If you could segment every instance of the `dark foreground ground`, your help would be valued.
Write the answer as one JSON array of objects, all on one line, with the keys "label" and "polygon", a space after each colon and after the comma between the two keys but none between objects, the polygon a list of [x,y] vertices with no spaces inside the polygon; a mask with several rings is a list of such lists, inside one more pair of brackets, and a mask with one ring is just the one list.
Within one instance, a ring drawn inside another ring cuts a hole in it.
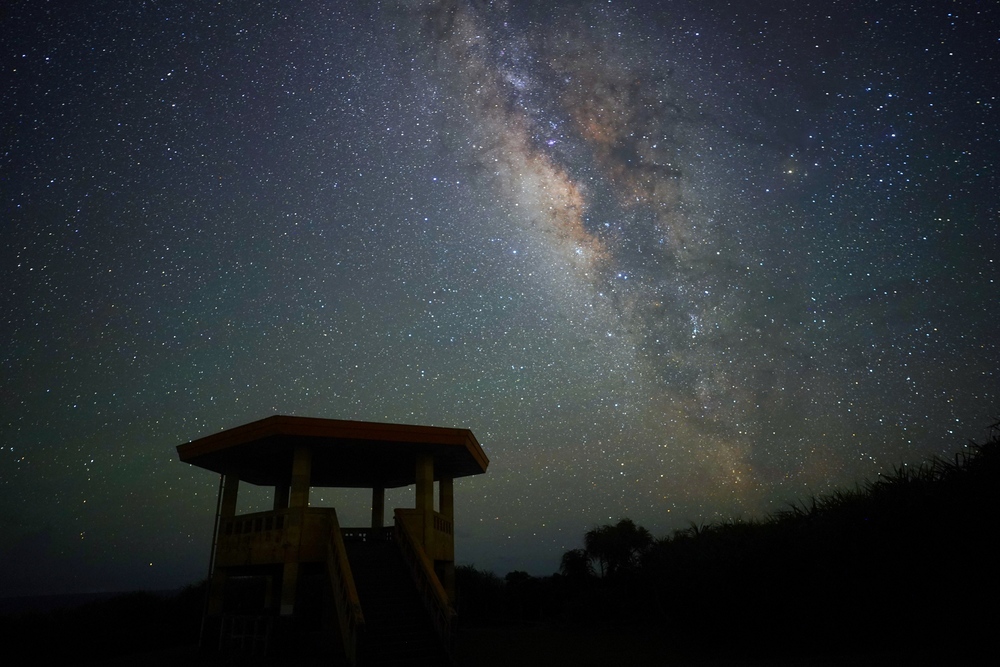
[{"label": "dark foreground ground", "polygon": [[890,651],[860,655],[820,656],[805,655],[776,659],[715,655],[709,646],[699,655],[681,655],[666,640],[639,631],[615,630],[550,629],[516,627],[465,630],[455,650],[459,667],[607,667],[611,665],[634,667],[734,667],[743,665],[758,667],[859,667],[955,665],[994,665],[993,660],[966,657],[950,660],[939,653],[932,656],[911,652],[902,653]]},{"label": "dark foreground ground", "polygon": [[[903,667],[941,665],[994,665],[992,659],[965,657],[951,660],[939,653],[922,655],[917,651],[888,651],[861,655],[817,656],[806,655],[776,659],[713,655],[709,646],[701,656],[680,655],[662,639],[632,631],[550,629],[523,627],[468,629],[461,634],[456,647],[457,667],[607,667],[611,665],[634,667],[849,667]],[[75,664],[111,667],[138,665],[145,667],[172,667],[182,665],[200,665],[206,667],[243,664],[202,654],[196,647],[178,647],[155,652],[131,655],[95,662],[82,661]],[[308,660],[282,661],[274,659],[263,662],[247,662],[251,664],[302,666],[324,664],[329,662]]]}]

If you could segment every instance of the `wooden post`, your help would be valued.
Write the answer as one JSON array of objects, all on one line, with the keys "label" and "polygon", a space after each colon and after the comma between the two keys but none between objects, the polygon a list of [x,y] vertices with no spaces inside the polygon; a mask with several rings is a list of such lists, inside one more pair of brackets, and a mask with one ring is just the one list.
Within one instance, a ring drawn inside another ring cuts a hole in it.
[{"label": "wooden post", "polygon": [[297,446],[294,451],[291,476],[291,486],[289,500],[289,509],[285,529],[286,549],[283,569],[280,613],[284,616],[293,615],[299,570],[299,550],[304,520],[309,497],[311,470],[311,449],[304,446]]},{"label": "wooden post", "polygon": [[[237,503],[240,479],[238,474],[234,473],[224,474],[222,497],[219,512],[219,519],[216,529],[221,534],[225,523],[236,515]],[[208,608],[207,612],[209,616],[216,616],[223,612],[224,592],[227,576],[226,568],[221,568],[216,565],[211,577]],[[222,536],[218,533],[216,539],[216,545]]]},{"label": "wooden post", "polygon": [[442,477],[439,481],[440,513],[452,526],[451,534],[447,535],[437,534],[434,539],[445,542],[436,547],[442,559],[441,565],[443,577],[441,582],[450,599],[454,604],[455,596],[454,545],[454,490],[453,477]]},{"label": "wooden post", "polygon": [[423,549],[429,556],[433,553],[434,533],[433,519],[434,515],[434,496],[433,457],[430,453],[417,455],[416,464],[416,482],[415,486],[416,502],[416,508],[421,517],[422,525],[421,537]]},{"label": "wooden post", "polygon": [[385,495],[385,487],[373,487],[372,492],[371,515],[371,527],[375,529],[384,527]]},{"label": "wooden post", "polygon": [[273,508],[275,511],[287,508],[289,503],[289,496],[290,488],[288,484],[280,484],[275,487],[275,493],[274,497]]}]

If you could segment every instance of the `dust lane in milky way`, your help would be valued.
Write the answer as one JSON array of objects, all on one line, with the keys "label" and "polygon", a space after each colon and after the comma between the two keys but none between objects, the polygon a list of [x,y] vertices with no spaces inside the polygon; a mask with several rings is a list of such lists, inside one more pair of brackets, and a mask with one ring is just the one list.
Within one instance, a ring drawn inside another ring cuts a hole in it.
[{"label": "dust lane in milky way", "polygon": [[[641,462],[662,470],[671,440],[682,439],[696,456],[682,464],[671,462],[667,485],[673,494],[688,489],[688,480],[698,480],[693,488],[734,491],[738,502],[751,501],[758,488],[750,459],[755,438],[741,424],[760,395],[744,388],[759,385],[744,366],[722,367],[717,361],[743,333],[745,299],[738,294],[740,280],[714,236],[722,232],[710,210],[719,185],[699,151],[710,151],[720,122],[674,83],[677,65],[640,39],[631,41],[624,54],[613,23],[590,29],[584,16],[555,20],[559,28],[529,24],[523,33],[511,38],[516,28],[494,16],[509,40],[493,44],[494,31],[464,6],[455,6],[445,22],[432,25],[437,61],[455,62],[450,92],[463,103],[455,115],[476,127],[483,137],[471,146],[500,195],[510,197],[517,219],[536,235],[543,266],[560,276],[549,288],[555,299],[576,299],[571,309],[593,308],[595,321],[606,324],[606,337],[623,340],[615,346],[599,340],[600,356],[611,356],[628,369],[619,401],[638,414],[645,442]],[[759,342],[780,355],[782,340]],[[788,386],[790,395],[803,387]],[[742,481],[745,489],[731,488]]]}]

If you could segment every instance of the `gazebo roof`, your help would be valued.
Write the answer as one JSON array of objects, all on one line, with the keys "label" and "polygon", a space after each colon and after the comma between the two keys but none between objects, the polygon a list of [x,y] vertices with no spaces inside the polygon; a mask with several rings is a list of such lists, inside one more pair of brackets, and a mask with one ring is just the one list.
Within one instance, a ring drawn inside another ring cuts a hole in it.
[{"label": "gazebo roof", "polygon": [[200,438],[176,447],[181,461],[222,474],[238,474],[240,480],[263,486],[275,486],[289,483],[293,451],[298,446],[307,446],[312,450],[311,487],[381,487],[391,488],[415,484],[416,456],[429,453],[433,455],[435,480],[444,477],[455,478],[485,473],[489,462],[473,433],[467,429],[365,422],[276,415]]}]

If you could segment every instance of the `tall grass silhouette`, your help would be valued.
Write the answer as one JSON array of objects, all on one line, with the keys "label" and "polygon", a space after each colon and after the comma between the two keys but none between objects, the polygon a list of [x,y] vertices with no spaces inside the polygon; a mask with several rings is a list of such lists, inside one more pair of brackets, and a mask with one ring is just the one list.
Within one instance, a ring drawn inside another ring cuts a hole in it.
[{"label": "tall grass silhouette", "polygon": [[732,521],[692,527],[656,542],[645,554],[642,564],[642,585],[635,589],[635,618],[659,624],[683,641],[710,641],[713,646],[767,654],[800,652],[897,651],[931,647],[949,654],[974,653],[997,622],[993,604],[998,592],[993,531],[1000,503],[1000,440],[995,423],[985,444],[970,443],[952,458],[935,457],[919,466],[902,466],[852,489],[809,498],[760,521]]}]

